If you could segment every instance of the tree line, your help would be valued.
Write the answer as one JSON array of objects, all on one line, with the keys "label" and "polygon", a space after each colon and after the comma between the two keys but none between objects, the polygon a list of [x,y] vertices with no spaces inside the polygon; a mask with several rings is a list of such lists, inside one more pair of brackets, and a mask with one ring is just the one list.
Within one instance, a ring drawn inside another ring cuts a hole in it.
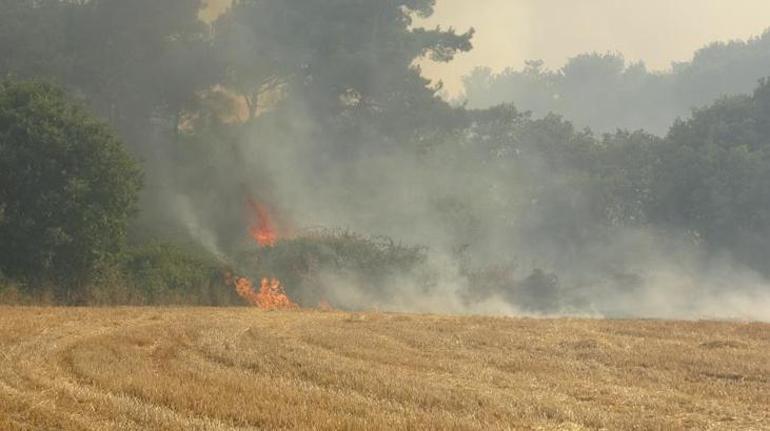
[{"label": "tree line", "polygon": [[[221,286],[218,270],[237,261],[245,248],[243,201],[247,196],[274,203],[276,213],[313,213],[318,219],[428,245],[449,252],[480,297],[520,287],[522,294],[502,296],[542,309],[553,303],[536,295],[559,296],[557,284],[589,267],[607,276],[628,271],[630,257],[606,256],[588,264],[586,250],[600,250],[635,228],[679,237],[710,254],[727,253],[745,266],[766,274],[770,249],[762,239],[770,226],[770,149],[770,84],[754,80],[751,94],[685,102],[705,105],[686,119],[674,120],[682,111],[643,89],[665,78],[647,73],[641,65],[626,67],[617,56],[581,56],[556,74],[532,62],[524,72],[509,73],[517,88],[502,100],[473,101],[474,108],[450,105],[439,97],[442,85],[425,79],[415,61],[425,57],[444,62],[472,48],[473,29],[418,28],[415,19],[433,14],[434,0],[328,0],[324,2],[241,0],[211,23],[201,21],[199,0],[89,0],[1,0],[0,23],[0,151],[0,274],[26,293],[51,292],[56,302],[154,302],[237,303],[237,298]],[[582,128],[591,95],[574,95],[568,90],[608,82],[606,74],[618,77],[605,93],[631,113],[661,112],[650,124],[656,133],[622,130],[628,123],[614,107],[596,113],[598,131],[622,127],[609,134]],[[675,73],[703,76],[709,66],[722,67],[722,57],[711,52],[750,49],[745,46],[712,46]],[[479,72],[467,81],[470,98],[484,99],[473,85],[492,87],[508,79]],[[494,278],[495,265],[515,261],[525,274]],[[284,247],[310,263],[309,249],[328,254],[328,248],[313,245]],[[711,91],[702,94],[722,94],[712,79],[676,79]],[[764,55],[764,37],[750,43]],[[295,260],[280,257],[282,272]],[[351,235],[350,248],[367,243]],[[657,133],[663,120],[670,125],[667,133]],[[348,250],[340,256],[368,256]],[[334,236],[336,249],[347,244]],[[379,267],[368,261],[355,267]],[[390,255],[387,262],[405,261]]]},{"label": "tree line", "polygon": [[541,60],[527,61],[522,69],[510,68],[497,73],[486,67],[479,67],[464,78],[464,99],[471,108],[484,108],[513,101],[523,110],[530,110],[538,116],[556,112],[572,120],[581,127],[588,127],[601,132],[611,132],[617,129],[644,129],[657,134],[665,134],[674,118],[688,116],[693,108],[706,105],[723,96],[751,93],[758,80],[765,77],[770,69],[770,30],[746,41],[714,42],[696,51],[691,61],[673,63],[668,71],[658,72],[649,70],[643,61],[629,62],[619,53],[585,53],[569,59],[563,67],[555,70],[548,69]]}]

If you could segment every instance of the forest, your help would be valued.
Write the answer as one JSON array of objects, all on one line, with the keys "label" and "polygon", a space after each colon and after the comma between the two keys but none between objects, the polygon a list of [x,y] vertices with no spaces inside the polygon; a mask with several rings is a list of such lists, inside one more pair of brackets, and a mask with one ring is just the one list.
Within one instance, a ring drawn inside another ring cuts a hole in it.
[{"label": "forest", "polygon": [[448,62],[473,49],[474,29],[424,28],[417,23],[434,12],[435,0],[350,0],[302,1],[238,0],[217,19],[202,19],[202,0],[0,0],[0,302],[75,305],[145,304],[244,305],[244,296],[231,286],[230,273],[253,279],[275,277],[299,306],[457,313],[560,313],[676,317],[698,315],[767,317],[770,295],[770,93],[770,32],[745,42],[713,43],[665,73],[649,72],[643,63],[628,64],[619,53],[587,53],[552,71],[536,60],[498,74],[481,67],[466,77],[463,100],[442,99],[442,84],[423,77],[418,61]]}]

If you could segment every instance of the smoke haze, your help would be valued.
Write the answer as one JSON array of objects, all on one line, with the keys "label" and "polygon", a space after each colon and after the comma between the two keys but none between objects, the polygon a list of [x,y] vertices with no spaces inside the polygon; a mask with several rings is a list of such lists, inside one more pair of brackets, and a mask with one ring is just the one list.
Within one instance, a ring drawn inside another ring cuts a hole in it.
[{"label": "smoke haze", "polygon": [[[133,152],[143,160],[147,180],[139,229],[170,240],[192,239],[223,264],[247,271],[272,251],[256,246],[249,236],[249,200],[265,205],[284,239],[299,238],[317,226],[394,239],[380,249],[364,241],[340,241],[347,255],[322,242],[272,249],[276,261],[297,251],[303,265],[289,260],[289,270],[323,261],[309,279],[284,283],[287,293],[301,299],[315,288],[337,307],[422,312],[684,318],[732,318],[770,320],[770,247],[763,240],[770,232],[770,146],[770,83],[756,83],[770,53],[764,41],[716,47],[717,55],[704,55],[671,84],[660,75],[610,56],[585,56],[567,73],[554,73],[538,64],[523,72],[524,89],[536,88],[525,79],[543,78],[543,93],[531,98],[450,106],[424,78],[444,81],[451,96],[462,92],[461,78],[477,67],[518,69],[526,59],[542,59],[555,70],[572,57],[588,52],[616,51],[661,71],[713,41],[759,35],[770,23],[770,4],[762,0],[685,0],[675,1],[439,0],[429,0],[241,1],[230,11],[228,1],[213,1],[201,12],[197,1],[169,2],[183,10],[170,18],[157,18],[167,7],[156,3],[157,31],[110,33],[114,23],[149,26],[144,7],[106,0],[67,5],[85,21],[96,19],[94,34],[63,42],[67,50],[87,39],[92,44],[39,73],[41,54],[28,63],[0,59],[0,72],[57,78],[117,129]],[[400,243],[427,247],[424,255],[402,265]],[[374,272],[396,260],[381,277],[349,269],[370,255],[378,258],[365,263]],[[739,57],[752,59],[751,74],[728,68]],[[618,75],[634,84],[611,86],[605,77]],[[717,85],[725,73],[737,84],[725,90]],[[557,102],[536,109],[527,103],[544,99]],[[673,93],[685,103],[677,104],[662,96]],[[552,91],[559,82],[571,91]],[[209,26],[191,17],[200,13]]]},{"label": "smoke haze", "polygon": [[[428,289],[404,274],[394,277],[387,287],[392,294],[385,299],[371,297],[355,275],[323,274],[329,300],[345,308],[380,307],[402,311],[472,313],[531,313],[497,290],[483,293],[469,302],[466,292],[474,292],[474,282],[460,266],[511,265],[514,280],[524,280],[534,268],[542,268],[559,276],[559,299],[544,311],[603,316],[639,316],[673,318],[723,318],[770,319],[768,288],[764,276],[722,252],[714,254],[683,230],[642,226],[598,228],[593,198],[597,185],[580,180],[570,171],[555,171],[545,155],[527,149],[527,144],[501,142],[497,151],[515,152],[515,156],[493,157],[471,146],[473,130],[443,148],[446,153],[417,157],[411,151],[391,147],[389,133],[371,128],[357,134],[359,151],[337,158],[328,152],[338,145],[322,130],[325,126],[308,114],[302,98],[280,114],[291,119],[287,129],[276,131],[271,114],[261,118],[262,125],[237,144],[239,156],[236,165],[223,168],[229,172],[259,172],[262,179],[252,193],[265,193],[260,187],[269,187],[269,196],[296,226],[335,226],[429,246],[434,288]],[[422,61],[425,76],[445,82],[450,93],[459,93],[460,77],[479,65],[499,70],[520,65],[525,59],[542,58],[549,65],[560,65],[570,57],[589,51],[616,51],[661,71],[675,62],[690,59],[696,49],[716,40],[747,38],[765,30],[770,7],[766,2],[749,0],[727,3],[717,0],[622,2],[608,0],[594,2],[489,0],[482,3],[447,0],[438,2],[435,15],[415,25],[454,27],[460,31],[475,27],[474,49],[445,64]],[[254,179],[243,177],[233,183],[254,184]],[[512,141],[528,139],[526,131]],[[676,117],[670,114],[665,123],[671,125]],[[526,120],[522,128],[538,127]],[[223,236],[230,242],[237,233]]]},{"label": "smoke haze", "polygon": [[477,30],[473,51],[462,55],[449,64],[423,63],[426,76],[444,81],[450,94],[456,97],[462,90],[461,78],[479,65],[491,67],[496,72],[509,67],[521,68],[526,60],[543,59],[547,67],[554,69],[561,67],[567,59],[586,52],[620,52],[630,61],[644,61],[652,70],[668,70],[672,62],[689,61],[695,50],[715,41],[744,40],[760,34],[769,26],[770,3],[762,0],[737,0],[733,1],[713,0],[651,0],[647,1],[615,0],[574,1],[568,0],[484,0],[480,2],[470,2],[462,0],[447,0],[438,2],[435,15],[425,22],[426,26],[442,25],[462,29],[473,27]]}]

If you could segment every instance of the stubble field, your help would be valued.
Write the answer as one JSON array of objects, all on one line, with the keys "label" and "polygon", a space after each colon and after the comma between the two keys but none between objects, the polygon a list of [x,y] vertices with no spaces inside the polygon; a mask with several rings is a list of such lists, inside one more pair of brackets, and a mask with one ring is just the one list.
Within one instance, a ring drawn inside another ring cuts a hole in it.
[{"label": "stubble field", "polygon": [[313,312],[264,312],[253,309],[156,308],[69,309],[0,307],[0,430],[77,430],[374,429],[507,429],[770,430],[770,325],[759,323],[687,322],[425,316],[377,313]]}]

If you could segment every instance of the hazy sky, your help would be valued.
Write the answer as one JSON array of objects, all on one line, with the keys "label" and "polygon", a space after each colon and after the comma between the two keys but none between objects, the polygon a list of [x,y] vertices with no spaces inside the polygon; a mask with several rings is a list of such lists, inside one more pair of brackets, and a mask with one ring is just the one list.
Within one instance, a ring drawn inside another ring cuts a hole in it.
[{"label": "hazy sky", "polygon": [[[559,68],[569,57],[588,51],[619,51],[631,60],[643,59],[651,69],[667,69],[672,61],[689,60],[695,50],[710,42],[718,40],[744,39],[761,34],[770,24],[770,0],[437,0],[436,14],[427,21],[426,25],[454,26],[459,32],[471,27],[475,27],[474,50],[445,65],[423,64],[426,77],[443,79],[447,89],[454,93],[460,88],[460,77],[477,65],[487,65],[498,71],[510,65],[519,69],[527,59],[543,59],[549,68]],[[214,8],[228,2],[228,0],[209,0]]]},{"label": "hazy sky", "polygon": [[459,31],[472,26],[476,29],[473,51],[446,65],[423,65],[426,76],[442,78],[449,90],[456,91],[460,84],[459,77],[477,65],[488,65],[497,71],[511,65],[519,69],[527,59],[543,59],[549,68],[558,68],[570,57],[589,51],[619,51],[631,60],[643,59],[651,69],[667,69],[673,61],[689,60],[695,50],[710,42],[718,40],[744,39],[761,34],[770,24],[770,0],[474,0],[438,0],[436,14],[427,22],[431,25],[453,26]]}]

